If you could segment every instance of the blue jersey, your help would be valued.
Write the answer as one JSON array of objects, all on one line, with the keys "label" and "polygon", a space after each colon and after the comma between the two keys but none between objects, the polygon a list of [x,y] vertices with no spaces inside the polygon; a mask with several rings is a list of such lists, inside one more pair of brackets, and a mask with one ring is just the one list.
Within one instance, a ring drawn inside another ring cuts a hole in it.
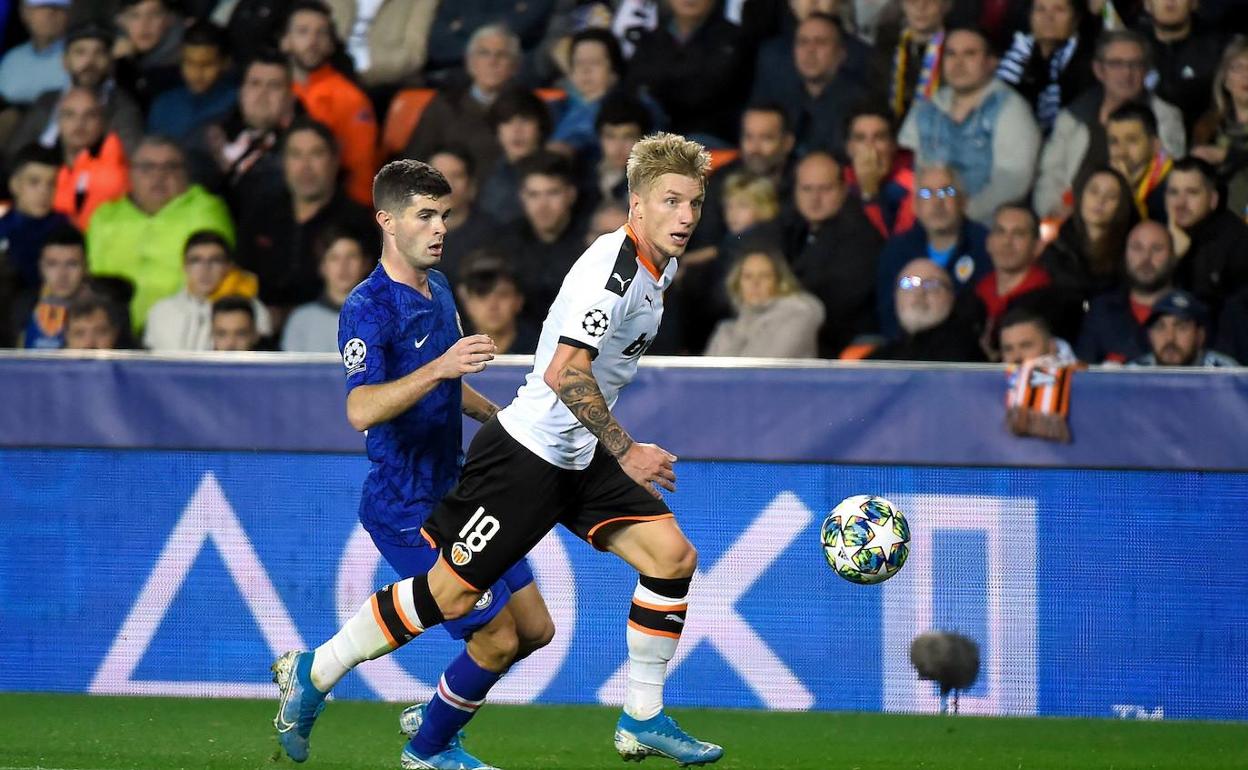
[{"label": "blue jersey", "polygon": [[[424,543],[418,530],[439,501],[457,482],[462,461],[461,381],[444,380],[406,412],[366,431],[366,447],[371,466],[364,485],[359,514],[362,525],[376,538],[403,546]],[[431,269],[428,274],[431,299],[408,286],[392,280],[380,264],[368,278],[353,290],[340,310],[338,343],[346,369],[347,389],[397,380],[438,358],[460,339],[461,331],[453,295],[445,276]]]}]

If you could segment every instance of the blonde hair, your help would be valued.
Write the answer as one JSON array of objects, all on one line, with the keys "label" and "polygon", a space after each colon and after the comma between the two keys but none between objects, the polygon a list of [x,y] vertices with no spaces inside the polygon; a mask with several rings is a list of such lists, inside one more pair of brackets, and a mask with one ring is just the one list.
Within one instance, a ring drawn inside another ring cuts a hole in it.
[{"label": "blonde hair", "polygon": [[733,264],[726,279],[726,285],[729,296],[735,305],[741,305],[741,295],[740,286],[744,263],[749,258],[756,255],[765,257],[771,265],[776,278],[776,298],[783,297],[799,293],[802,289],[798,280],[782,254],[773,248],[756,248],[747,251]]},{"label": "blonde hair", "polygon": [[1213,97],[1215,111],[1220,125],[1229,116],[1234,116],[1234,106],[1230,99],[1225,85],[1226,77],[1232,64],[1235,60],[1248,53],[1248,37],[1241,35],[1236,35],[1229,43],[1225,49],[1213,82]]},{"label": "blonde hair", "polygon": [[626,168],[629,192],[638,193],[648,190],[665,174],[675,174],[697,179],[704,185],[711,163],[710,154],[701,144],[676,134],[660,132],[645,137],[638,141],[630,152]]},{"label": "blonde hair", "polygon": [[777,217],[780,211],[778,196],[774,185],[769,178],[739,172],[726,177],[723,193],[724,202],[739,197],[746,198],[755,207],[761,221],[770,221]]}]

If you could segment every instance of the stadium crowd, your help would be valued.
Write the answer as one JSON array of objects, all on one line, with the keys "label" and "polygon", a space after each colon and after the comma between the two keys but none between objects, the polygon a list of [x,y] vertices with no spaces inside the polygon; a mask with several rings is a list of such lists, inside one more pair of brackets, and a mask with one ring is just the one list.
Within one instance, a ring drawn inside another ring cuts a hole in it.
[{"label": "stadium crowd", "polygon": [[376,264],[379,245],[370,184],[379,165],[396,156],[426,160],[448,177],[455,197],[441,268],[455,286],[465,326],[493,336],[501,352],[528,353],[567,269],[595,237],[624,225],[628,212],[624,166],[633,142],[659,128],[689,135],[713,150],[704,214],[666,301],[665,321],[650,353],[1008,362],[1057,350],[1088,363],[1226,366],[1248,358],[1248,39],[1248,4],[1228,0],[975,0],[113,0],[21,0],[0,24],[0,144],[10,200],[0,222],[0,345],[30,348],[144,348],[157,351],[269,349],[336,352],[337,308]]}]

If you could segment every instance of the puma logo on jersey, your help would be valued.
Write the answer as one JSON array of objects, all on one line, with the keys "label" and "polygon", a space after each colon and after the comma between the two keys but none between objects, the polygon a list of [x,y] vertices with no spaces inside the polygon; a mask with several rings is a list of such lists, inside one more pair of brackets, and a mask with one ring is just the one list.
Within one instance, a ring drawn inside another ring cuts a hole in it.
[{"label": "puma logo on jersey", "polygon": [[615,272],[612,277],[619,283],[621,292],[627,289],[628,284],[632,282],[633,278],[624,279],[620,274],[621,273]]},{"label": "puma logo on jersey", "polygon": [[422,347],[429,338],[430,334],[426,334],[425,337],[415,341],[415,349],[421,349]]},{"label": "puma logo on jersey", "polygon": [[684,619],[679,616],[675,614],[667,614],[664,619],[673,622],[681,624],[683,627]]},{"label": "puma logo on jersey", "polygon": [[644,299],[653,309],[653,302],[652,298],[648,295],[644,295]]}]

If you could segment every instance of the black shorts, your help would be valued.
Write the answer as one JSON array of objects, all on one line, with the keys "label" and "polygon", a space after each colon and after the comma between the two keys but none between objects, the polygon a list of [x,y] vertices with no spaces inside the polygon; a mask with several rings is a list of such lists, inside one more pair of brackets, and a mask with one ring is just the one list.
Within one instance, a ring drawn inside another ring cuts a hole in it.
[{"label": "black shorts", "polygon": [[492,585],[513,564],[525,556],[558,522],[594,546],[594,532],[610,522],[651,520],[673,516],[669,508],[626,475],[617,461],[599,445],[588,468],[578,471],[559,468],[542,459],[511,437],[495,417],[484,425],[471,443],[460,482],[441,502],[422,528],[423,534],[440,552],[454,573],[475,590]]}]

